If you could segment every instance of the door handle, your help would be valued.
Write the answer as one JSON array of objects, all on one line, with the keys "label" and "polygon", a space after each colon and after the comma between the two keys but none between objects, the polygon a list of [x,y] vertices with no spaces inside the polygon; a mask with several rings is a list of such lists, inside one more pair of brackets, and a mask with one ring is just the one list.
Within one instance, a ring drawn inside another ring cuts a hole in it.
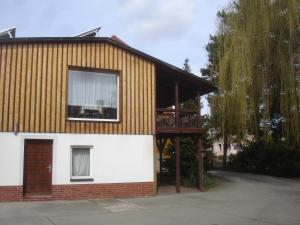
[{"label": "door handle", "polygon": [[50,163],[49,166],[45,168],[48,168],[49,172],[50,173],[52,169],[52,165]]}]

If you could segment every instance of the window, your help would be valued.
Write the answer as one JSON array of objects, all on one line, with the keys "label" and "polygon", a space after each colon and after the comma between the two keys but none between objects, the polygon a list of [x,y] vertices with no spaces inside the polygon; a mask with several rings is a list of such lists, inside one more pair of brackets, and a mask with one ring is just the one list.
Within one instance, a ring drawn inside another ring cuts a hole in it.
[{"label": "window", "polygon": [[113,73],[93,72],[82,71],[76,70],[69,70],[68,89],[68,120],[88,120],[111,121],[118,121],[118,105],[119,101],[118,94],[118,75]]},{"label": "window", "polygon": [[91,166],[92,162],[91,159],[91,146],[72,146],[71,153],[71,181],[76,180],[92,180],[91,171]]}]

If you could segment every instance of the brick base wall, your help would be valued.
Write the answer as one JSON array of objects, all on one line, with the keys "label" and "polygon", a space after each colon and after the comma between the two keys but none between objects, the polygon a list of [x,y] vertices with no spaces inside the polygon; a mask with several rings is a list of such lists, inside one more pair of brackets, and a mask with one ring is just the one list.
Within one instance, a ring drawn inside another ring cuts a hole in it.
[{"label": "brick base wall", "polygon": [[14,186],[0,187],[0,201],[12,201],[35,200],[67,200],[101,198],[111,198],[118,197],[116,198],[134,197],[138,197],[153,196],[153,182],[142,182],[140,183],[127,183],[105,184],[82,184],[60,185],[52,185],[52,195],[45,198],[42,196],[38,196],[28,197],[30,196],[23,197],[23,190],[22,186]]},{"label": "brick base wall", "polygon": [[54,199],[74,199],[95,198],[111,198],[116,197],[120,198],[125,197],[136,197],[149,196],[153,195],[153,182],[146,182],[144,183],[130,183],[108,184],[89,184],[67,185],[54,185],[52,188],[52,195]]},{"label": "brick base wall", "polygon": [[3,201],[20,201],[23,197],[23,187],[21,186],[0,186],[0,202]]}]

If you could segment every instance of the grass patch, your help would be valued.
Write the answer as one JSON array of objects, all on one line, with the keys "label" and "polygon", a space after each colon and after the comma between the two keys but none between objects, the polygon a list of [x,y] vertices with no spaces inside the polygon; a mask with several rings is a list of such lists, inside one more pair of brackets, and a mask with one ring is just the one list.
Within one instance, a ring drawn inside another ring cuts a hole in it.
[{"label": "grass patch", "polygon": [[215,185],[215,181],[212,175],[208,173],[205,173],[204,176],[204,189],[208,189],[214,186]]},{"label": "grass patch", "polygon": [[[204,176],[203,180],[204,184],[203,185],[205,190],[206,190],[214,186],[215,185],[215,181],[213,176],[209,173],[205,173]],[[182,186],[187,187],[191,187],[196,188],[197,186],[197,182],[196,177],[182,177],[181,182]]]}]

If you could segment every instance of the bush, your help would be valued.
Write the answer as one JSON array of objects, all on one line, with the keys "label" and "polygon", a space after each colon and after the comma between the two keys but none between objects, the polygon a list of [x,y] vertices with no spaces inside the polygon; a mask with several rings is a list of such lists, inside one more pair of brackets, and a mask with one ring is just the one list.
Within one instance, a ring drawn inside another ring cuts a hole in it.
[{"label": "bush", "polygon": [[215,181],[213,177],[210,173],[205,173],[204,176],[204,189],[208,189],[214,186],[215,185]]},{"label": "bush", "polygon": [[249,144],[241,147],[243,148],[235,155],[230,155],[228,163],[228,169],[236,171],[244,172],[248,172],[272,175],[277,176],[287,177],[291,177],[300,176],[300,151],[294,148],[294,149],[288,147],[281,143],[271,142],[273,143],[267,143],[263,141],[258,142]]},{"label": "bush", "polygon": [[[181,177],[182,185],[188,187],[197,187],[198,172],[197,149],[197,143],[194,143],[193,137],[180,137],[181,159]],[[167,148],[170,154],[170,159],[166,160],[164,164],[168,169],[169,176],[175,177],[176,169],[176,160],[175,149],[172,143],[168,145]],[[214,156],[211,148],[207,149],[203,148],[203,161],[204,173],[206,174],[208,170],[212,168],[213,164],[213,160]]]}]

